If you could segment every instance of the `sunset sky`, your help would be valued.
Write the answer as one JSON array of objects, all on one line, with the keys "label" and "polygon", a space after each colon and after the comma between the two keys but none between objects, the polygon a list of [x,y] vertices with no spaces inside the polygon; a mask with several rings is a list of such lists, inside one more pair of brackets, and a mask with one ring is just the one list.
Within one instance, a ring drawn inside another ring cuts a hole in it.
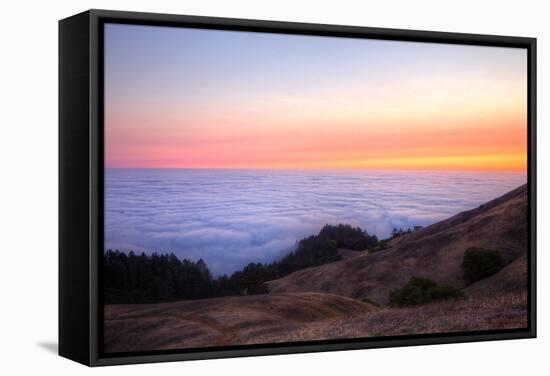
[{"label": "sunset sky", "polygon": [[368,40],[361,39],[185,29],[181,28],[107,24],[105,30],[105,167],[163,168],[356,169],[525,171],[527,154],[527,57],[525,49]]}]

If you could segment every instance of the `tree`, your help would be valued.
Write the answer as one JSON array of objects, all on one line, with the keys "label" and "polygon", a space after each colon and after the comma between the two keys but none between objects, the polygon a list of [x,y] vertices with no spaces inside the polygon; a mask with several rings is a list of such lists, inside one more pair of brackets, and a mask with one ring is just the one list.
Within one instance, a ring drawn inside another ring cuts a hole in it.
[{"label": "tree", "polygon": [[117,251],[107,250],[104,255],[104,280],[105,302],[110,303],[145,303],[175,300],[200,299],[221,296],[248,294],[262,294],[268,292],[267,281],[283,277],[295,271],[340,260],[338,248],[348,248],[357,250],[374,249],[387,246],[386,242],[379,242],[376,236],[369,234],[358,227],[354,227],[346,224],[325,225],[318,234],[301,239],[297,244],[296,249],[277,261],[266,264],[252,262],[228,276],[224,275],[214,279],[204,260],[193,261],[186,259],[181,260],[173,254],[143,253],[138,255],[131,251],[127,254]]},{"label": "tree", "polygon": [[462,265],[464,273],[464,279],[467,284],[469,284],[492,275],[501,270],[506,264],[506,263],[502,255],[499,251],[495,250],[486,249],[478,247],[470,247],[465,251]]},{"label": "tree", "polygon": [[425,304],[432,302],[453,299],[459,299],[464,297],[464,293],[462,291],[449,286],[438,286],[436,282],[430,279],[418,277],[411,277],[408,283],[399,289],[394,290],[390,294],[389,304],[392,306],[404,307]]}]

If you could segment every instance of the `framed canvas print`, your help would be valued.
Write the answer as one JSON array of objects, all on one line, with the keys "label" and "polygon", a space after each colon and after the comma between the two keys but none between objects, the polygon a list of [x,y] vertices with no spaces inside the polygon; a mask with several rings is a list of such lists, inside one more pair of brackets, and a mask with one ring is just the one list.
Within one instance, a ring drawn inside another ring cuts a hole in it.
[{"label": "framed canvas print", "polygon": [[433,32],[93,10],[60,21],[60,153],[59,354],[87,365],[101,365],[523,338],[535,337],[535,205],[536,40],[531,38]]}]

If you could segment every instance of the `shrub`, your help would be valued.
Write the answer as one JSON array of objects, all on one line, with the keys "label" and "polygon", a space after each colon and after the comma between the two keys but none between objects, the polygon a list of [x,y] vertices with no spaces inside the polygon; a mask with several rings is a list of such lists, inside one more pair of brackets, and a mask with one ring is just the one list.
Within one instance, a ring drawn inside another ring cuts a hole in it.
[{"label": "shrub", "polygon": [[437,301],[453,299],[460,299],[464,297],[464,293],[460,290],[447,286],[436,286],[429,291],[431,300],[433,301]]},{"label": "shrub", "polygon": [[415,286],[406,285],[401,288],[392,292],[390,295],[390,300],[389,302],[391,306],[396,306],[401,307],[418,305],[427,303],[429,301],[429,297],[427,293],[419,287]]},{"label": "shrub", "polygon": [[380,240],[377,245],[368,248],[368,251],[372,253],[377,252],[388,249],[389,247],[388,240]]},{"label": "shrub", "polygon": [[380,306],[380,304],[372,300],[367,297],[361,299],[362,302],[370,304],[376,306]]},{"label": "shrub", "polygon": [[389,304],[392,306],[404,307],[409,306],[413,306],[430,303],[431,302],[452,299],[459,299],[464,297],[463,291],[447,286],[439,286],[432,280],[425,278],[415,277],[411,277],[408,283],[399,289],[393,291],[390,295]]},{"label": "shrub", "polygon": [[265,294],[269,293],[269,289],[267,284],[265,283],[260,283],[256,284],[253,284],[248,286],[246,290],[245,290],[247,295],[252,295]]},{"label": "shrub", "polygon": [[505,266],[506,262],[500,252],[496,250],[485,249],[477,247],[470,247],[465,252],[462,266],[464,273],[464,281],[469,284],[492,275],[498,272]]},{"label": "shrub", "polygon": [[411,277],[408,283],[408,285],[417,287],[423,290],[427,290],[433,288],[437,286],[436,282],[432,280],[427,278],[415,277]]}]

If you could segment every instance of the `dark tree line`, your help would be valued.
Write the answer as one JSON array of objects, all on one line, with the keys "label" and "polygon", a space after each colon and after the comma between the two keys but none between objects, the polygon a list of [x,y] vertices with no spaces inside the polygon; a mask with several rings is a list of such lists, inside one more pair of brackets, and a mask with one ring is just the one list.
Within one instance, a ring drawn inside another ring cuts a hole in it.
[{"label": "dark tree line", "polygon": [[148,303],[178,300],[197,299],[235,295],[268,293],[266,281],[280,278],[295,271],[340,260],[337,250],[342,247],[357,250],[364,250],[379,246],[378,238],[358,228],[347,225],[325,225],[318,235],[309,236],[298,242],[296,249],[277,261],[265,264],[259,263],[250,263],[241,270],[235,272],[229,276],[223,275],[217,278],[213,278],[207,266],[203,260],[194,261],[178,259],[174,254],[137,254],[133,252],[127,253],[109,250],[104,253],[104,298],[106,303]]},{"label": "dark tree line", "polygon": [[421,230],[424,227],[422,226],[414,226],[411,230],[411,228],[406,229],[406,230],[402,228],[393,228],[390,235],[390,239],[393,239],[404,235],[409,234],[413,232]]},{"label": "dark tree line", "polygon": [[194,262],[186,259],[180,260],[173,254],[160,254],[154,253],[150,255],[144,253],[138,254],[132,252],[126,253],[108,250],[104,255],[103,279],[104,283],[104,298],[106,303],[144,303],[164,301],[168,301],[182,297],[186,299],[197,299],[213,295],[212,284],[213,279],[207,265],[201,260]]}]

